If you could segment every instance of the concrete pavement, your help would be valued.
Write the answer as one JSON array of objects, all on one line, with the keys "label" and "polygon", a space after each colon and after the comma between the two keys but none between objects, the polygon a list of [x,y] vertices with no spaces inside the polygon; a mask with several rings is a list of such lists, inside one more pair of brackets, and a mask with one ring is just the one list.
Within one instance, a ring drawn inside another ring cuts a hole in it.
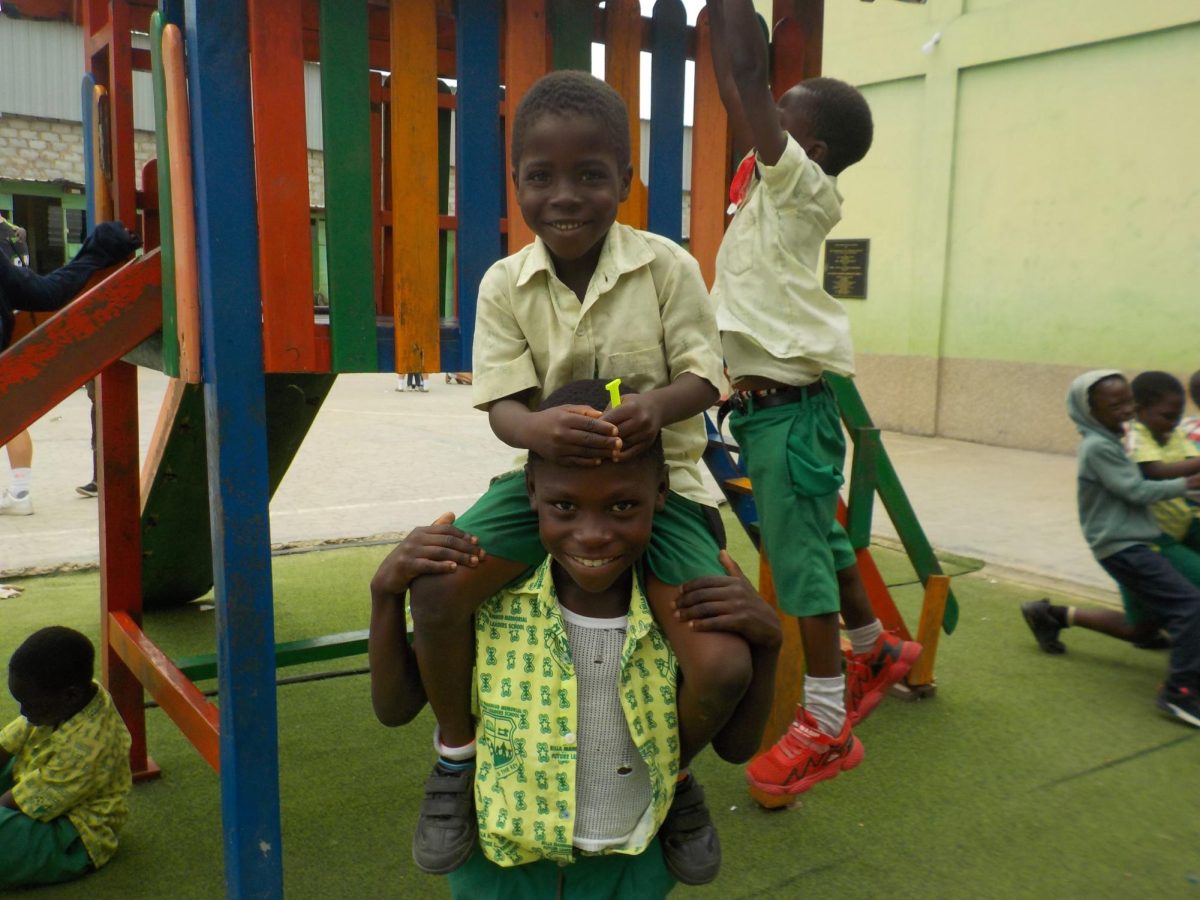
[{"label": "concrete pavement", "polygon": [[[485,416],[471,408],[469,386],[447,385],[439,374],[428,379],[429,393],[395,393],[396,377],[389,375],[355,375],[339,378],[271,505],[272,541],[285,542],[351,538],[404,531],[447,510],[462,511],[485,489],[490,478],[508,468],[515,453],[492,436]],[[986,560],[995,575],[1046,585],[1048,589],[1109,599],[1115,597],[1111,581],[1093,561],[1078,531],[1074,494],[1074,458],[887,432],[883,440],[930,540],[937,549]],[[80,390],[33,426],[35,516],[0,518],[0,575],[70,563],[94,563],[97,558],[97,501],[80,498],[74,488],[90,479],[88,401]],[[140,436],[143,452],[151,436],[166,381],[160,373],[140,370]],[[873,528],[883,540],[896,538],[883,508],[877,505]],[[0,465],[0,485],[7,480],[6,459]]]}]

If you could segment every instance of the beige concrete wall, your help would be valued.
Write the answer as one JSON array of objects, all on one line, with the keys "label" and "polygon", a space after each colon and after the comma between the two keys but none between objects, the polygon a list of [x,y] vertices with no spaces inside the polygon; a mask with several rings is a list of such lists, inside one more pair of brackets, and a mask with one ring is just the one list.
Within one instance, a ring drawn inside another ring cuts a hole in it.
[{"label": "beige concrete wall", "polygon": [[[65,180],[82,184],[84,180],[83,141],[81,124],[76,123],[11,115],[0,116],[0,176],[7,180],[46,182]],[[154,132],[138,131],[135,135],[135,153],[139,188],[141,169],[145,162],[156,156]]]}]

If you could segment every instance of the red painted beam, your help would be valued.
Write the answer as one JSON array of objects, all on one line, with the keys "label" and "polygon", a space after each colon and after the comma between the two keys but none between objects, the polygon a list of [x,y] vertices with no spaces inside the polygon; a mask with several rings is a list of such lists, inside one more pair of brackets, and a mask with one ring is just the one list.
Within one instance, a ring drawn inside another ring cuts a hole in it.
[{"label": "red painted beam", "polygon": [[118,269],[0,355],[0,444],[5,443],[55,406],[68,395],[161,328],[161,265],[157,249]]},{"label": "red painted beam", "polygon": [[109,636],[111,647],[212,768],[219,773],[220,767],[219,740],[219,711],[144,633],[129,615],[121,612],[109,614]]}]

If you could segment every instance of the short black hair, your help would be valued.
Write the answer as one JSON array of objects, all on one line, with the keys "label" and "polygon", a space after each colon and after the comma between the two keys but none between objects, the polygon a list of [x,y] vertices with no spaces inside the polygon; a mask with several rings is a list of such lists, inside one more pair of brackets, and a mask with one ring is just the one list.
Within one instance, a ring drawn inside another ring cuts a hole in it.
[{"label": "short black hair", "polygon": [[[572,382],[551,393],[538,405],[538,411],[569,405],[587,406],[603,412],[610,404],[610,396],[606,386],[607,382],[602,379],[585,379]],[[640,455],[621,464],[642,463],[660,469],[666,464],[661,431],[649,446]],[[528,454],[530,464],[542,463],[544,459],[531,449]],[[623,385],[618,389],[622,397],[639,393]]]},{"label": "short black hair", "polygon": [[552,114],[560,116],[589,116],[602,125],[608,136],[619,167],[622,172],[631,164],[631,143],[628,110],[622,98],[610,85],[588,73],[575,70],[561,70],[547,74],[532,85],[519,103],[512,126],[511,149],[512,164],[515,170],[519,165],[528,128],[543,115]]},{"label": "short black hair", "polygon": [[1145,408],[1163,399],[1175,397],[1183,398],[1185,394],[1183,386],[1179,380],[1169,373],[1161,371],[1147,371],[1136,376],[1131,383],[1131,388],[1136,406],[1140,408]]},{"label": "short black hair", "polygon": [[1089,408],[1092,408],[1094,401],[1094,394],[1100,385],[1112,380],[1127,381],[1126,377],[1122,373],[1115,372],[1098,379],[1087,387],[1087,397]]},{"label": "short black hair", "polygon": [[26,639],[13,654],[9,662],[9,672],[26,678],[43,691],[58,691],[71,687],[89,685],[93,679],[95,651],[91,641],[78,631],[62,626],[51,626],[39,630]]},{"label": "short black hair", "polygon": [[869,105],[860,91],[848,83],[833,78],[820,77],[803,80],[799,86],[810,94],[812,128],[814,137],[825,142],[829,152],[822,167],[828,174],[836,176],[848,167],[864,158],[873,141],[873,121]]}]

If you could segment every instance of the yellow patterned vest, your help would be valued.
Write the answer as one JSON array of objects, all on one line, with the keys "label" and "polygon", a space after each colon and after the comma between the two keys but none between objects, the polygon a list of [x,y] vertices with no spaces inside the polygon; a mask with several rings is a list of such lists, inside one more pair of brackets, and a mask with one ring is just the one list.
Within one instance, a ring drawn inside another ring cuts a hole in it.
[{"label": "yellow patterned vest", "polygon": [[[477,766],[475,784],[480,843],[487,858],[500,866],[520,865],[544,859],[566,862],[573,860],[576,762],[576,681],[567,636],[551,575],[549,556],[524,582],[511,585],[484,603],[476,615]],[[676,697],[677,666],[674,654],[652,616],[639,578],[635,571],[620,677],[621,704],[634,744],[650,772],[652,802],[626,844],[605,852],[641,854],[656,834],[672,801],[679,761]]]}]

